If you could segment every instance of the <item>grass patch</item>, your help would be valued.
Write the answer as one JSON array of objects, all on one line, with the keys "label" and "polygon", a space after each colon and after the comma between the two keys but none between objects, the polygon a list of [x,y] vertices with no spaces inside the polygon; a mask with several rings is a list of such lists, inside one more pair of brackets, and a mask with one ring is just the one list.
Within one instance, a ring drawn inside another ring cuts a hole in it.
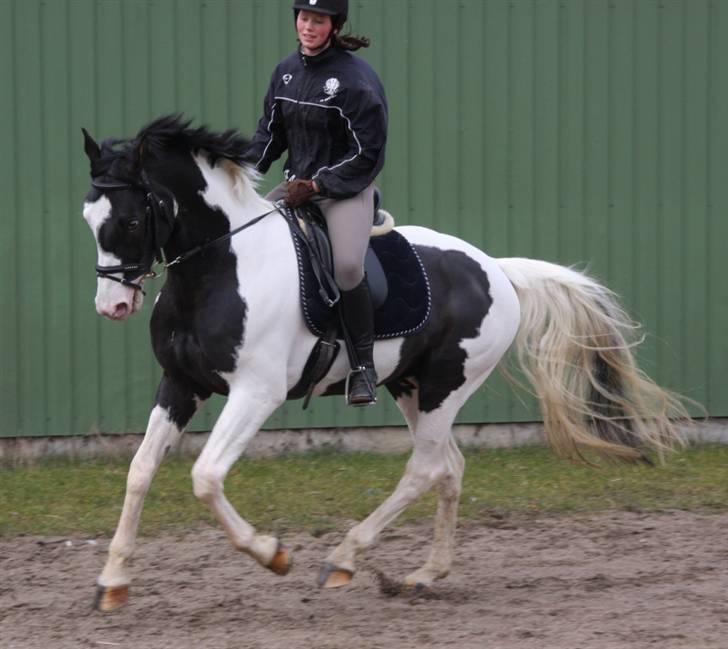
[{"label": "grass patch", "polygon": [[[653,468],[606,465],[597,469],[571,465],[542,448],[466,451],[467,464],[461,506],[461,518],[477,518],[490,512],[509,513],[593,512],[616,509],[655,511],[669,509],[728,510],[728,447],[713,445],[693,448],[670,456],[665,466]],[[320,452],[301,456],[272,459],[241,459],[226,479],[226,494],[238,511],[260,529],[279,533],[289,529],[306,530],[314,534],[341,528],[345,522],[363,518],[395,488],[408,457]],[[35,535],[110,535],[116,526],[123,499],[128,461],[67,461],[55,460],[28,467],[0,468],[0,536]],[[192,495],[191,460],[173,458],[163,464],[146,499],[140,533],[147,535],[214,522],[210,514]],[[434,515],[435,498],[430,494],[408,510],[400,520],[416,520]]]}]

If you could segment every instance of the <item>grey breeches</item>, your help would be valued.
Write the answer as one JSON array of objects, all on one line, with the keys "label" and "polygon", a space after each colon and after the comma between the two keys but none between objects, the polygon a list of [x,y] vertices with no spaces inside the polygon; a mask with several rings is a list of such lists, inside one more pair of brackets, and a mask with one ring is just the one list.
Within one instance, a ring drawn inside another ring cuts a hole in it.
[{"label": "grey breeches", "polygon": [[[331,242],[334,268],[334,279],[341,290],[347,291],[356,287],[364,278],[364,262],[372,225],[374,185],[370,185],[361,192],[353,197],[345,199],[335,199],[320,197],[313,199],[321,209],[326,221]],[[284,182],[274,188],[267,196],[268,200],[275,201],[284,198],[286,183]]]}]

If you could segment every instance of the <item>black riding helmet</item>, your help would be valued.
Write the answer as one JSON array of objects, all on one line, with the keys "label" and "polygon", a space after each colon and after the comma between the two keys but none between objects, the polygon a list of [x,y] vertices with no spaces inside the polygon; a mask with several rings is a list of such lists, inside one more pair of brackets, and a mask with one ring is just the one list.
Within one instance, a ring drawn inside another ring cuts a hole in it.
[{"label": "black riding helmet", "polygon": [[327,15],[332,16],[332,22],[337,29],[341,27],[346,22],[348,15],[348,0],[295,0],[293,5],[294,15],[297,15],[299,11],[304,10]]}]

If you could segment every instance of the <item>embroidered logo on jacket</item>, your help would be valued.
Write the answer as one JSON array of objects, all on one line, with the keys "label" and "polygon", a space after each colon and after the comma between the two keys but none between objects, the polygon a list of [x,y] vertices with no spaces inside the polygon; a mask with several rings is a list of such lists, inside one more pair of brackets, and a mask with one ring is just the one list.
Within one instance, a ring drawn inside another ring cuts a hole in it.
[{"label": "embroidered logo on jacket", "polygon": [[293,78],[291,74],[286,73],[286,74],[283,75],[282,79],[285,85],[288,85],[292,79]]},{"label": "embroidered logo on jacket", "polygon": [[339,90],[341,85],[338,79],[334,78],[329,78],[324,85],[324,93],[328,96],[325,98],[320,101],[328,101],[334,98]]}]

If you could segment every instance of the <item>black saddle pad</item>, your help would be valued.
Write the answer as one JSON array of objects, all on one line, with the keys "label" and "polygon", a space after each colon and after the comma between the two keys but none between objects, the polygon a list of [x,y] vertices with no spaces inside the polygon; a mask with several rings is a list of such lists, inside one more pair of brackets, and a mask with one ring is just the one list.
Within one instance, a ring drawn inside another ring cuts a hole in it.
[{"label": "black saddle pad", "polygon": [[[387,234],[370,238],[370,247],[380,262],[387,280],[388,287],[385,302],[375,309],[375,334],[378,339],[406,336],[414,334],[426,324],[431,310],[430,288],[426,273],[418,254],[409,241],[396,231],[392,231]],[[337,316],[335,309],[326,305],[319,294],[319,286],[312,267],[307,246],[303,245],[296,234],[292,231],[298,262],[302,309],[308,329],[316,335],[323,336]]]}]

